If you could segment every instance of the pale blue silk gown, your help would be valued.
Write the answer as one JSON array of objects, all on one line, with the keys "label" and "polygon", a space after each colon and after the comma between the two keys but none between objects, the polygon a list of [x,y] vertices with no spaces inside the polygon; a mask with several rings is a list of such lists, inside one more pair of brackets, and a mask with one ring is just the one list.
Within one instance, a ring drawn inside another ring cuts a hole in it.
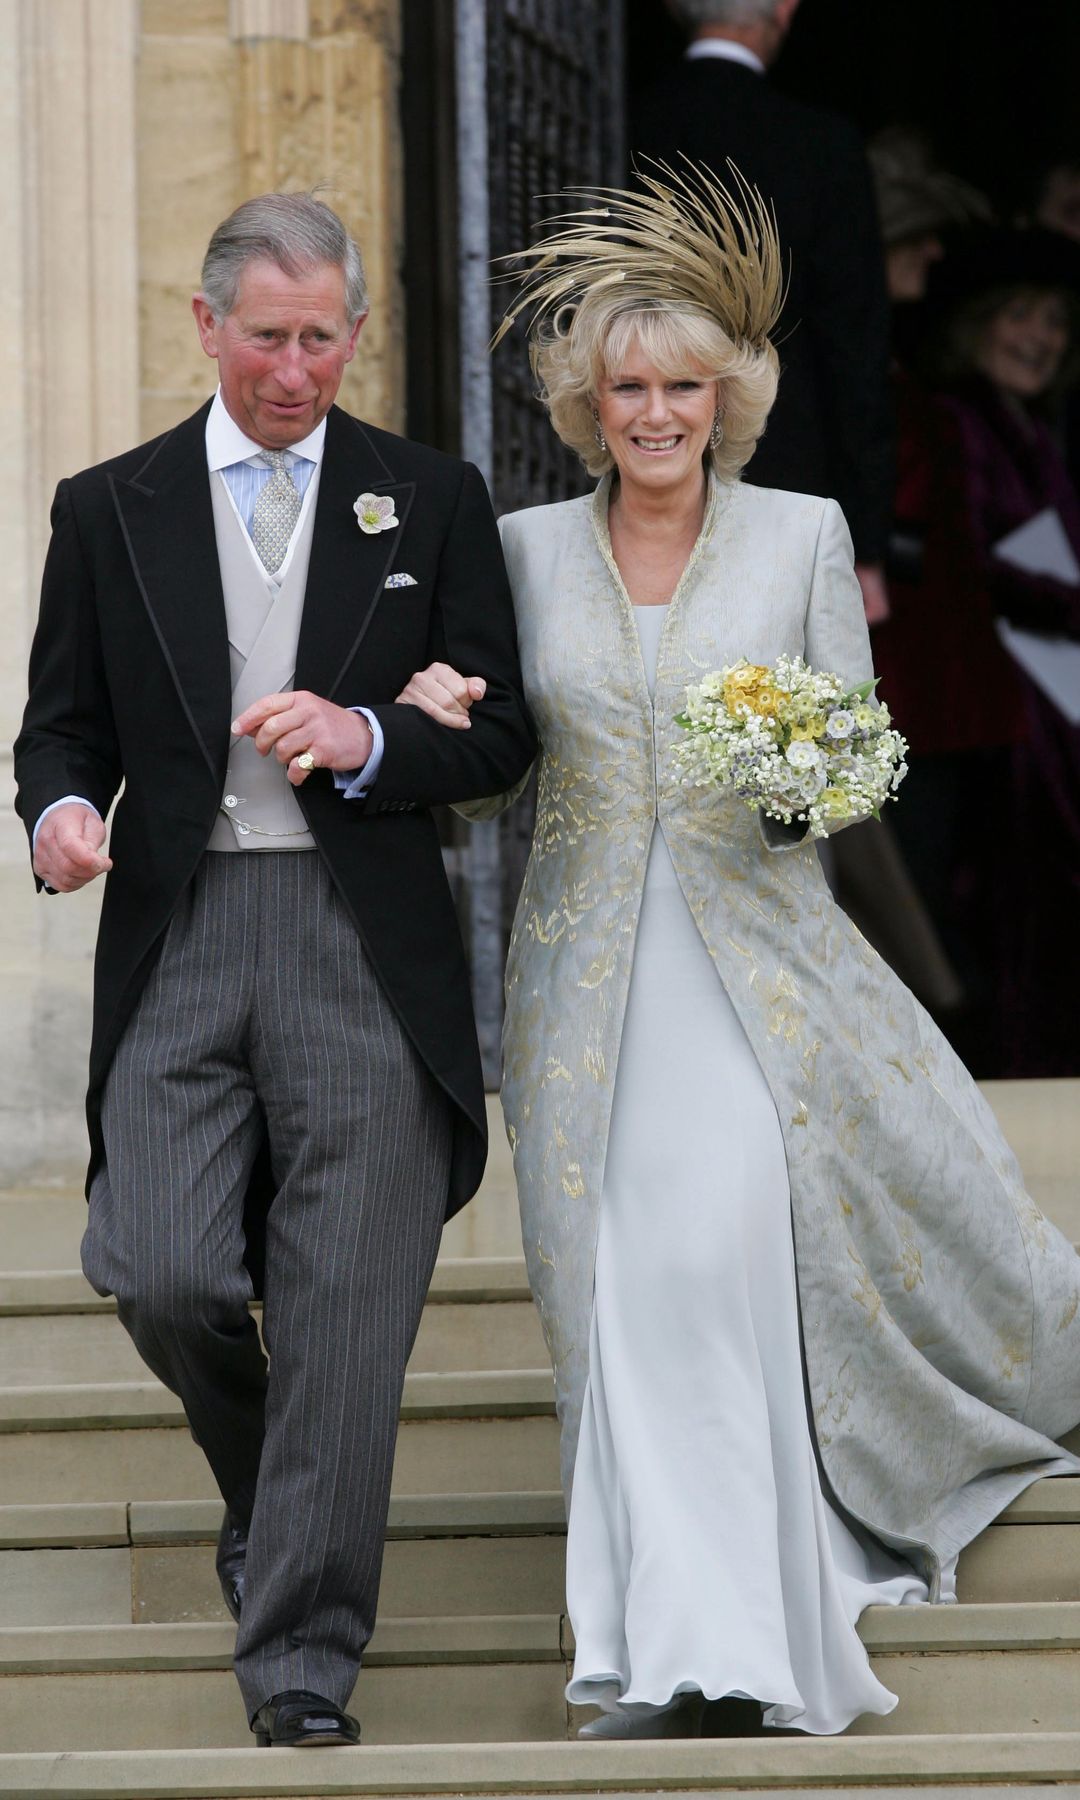
[{"label": "pale blue silk gown", "polygon": [[[680,1692],[749,1696],[764,1705],[766,1722],[820,1734],[840,1731],[861,1714],[887,1714],[897,1702],[875,1677],[854,1625],[867,1604],[926,1601],[927,1587],[909,1565],[842,1518],[823,1494],[806,1408],[788,1180],[783,1140],[769,1087],[682,895],[660,826],[653,833],[619,1058],[600,1209],[588,1378],[574,1476],[567,1559],[568,1607],[577,1642],[569,1699],[635,1715],[665,1706]],[[634,608],[651,693],[665,607]],[[954,1570],[949,1570],[942,1597],[955,1594]]]}]

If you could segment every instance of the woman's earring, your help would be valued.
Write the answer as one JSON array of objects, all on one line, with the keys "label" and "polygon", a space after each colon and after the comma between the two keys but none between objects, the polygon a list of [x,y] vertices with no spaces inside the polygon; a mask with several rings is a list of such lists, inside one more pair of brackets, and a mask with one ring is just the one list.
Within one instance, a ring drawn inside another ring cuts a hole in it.
[{"label": "woman's earring", "polygon": [[607,452],[607,445],[602,426],[599,420],[598,410],[594,407],[593,414],[595,425],[595,437],[597,445],[602,452]]},{"label": "woman's earring", "polygon": [[724,432],[721,412],[717,408],[710,433],[709,444],[713,451],[718,450],[724,439]]}]

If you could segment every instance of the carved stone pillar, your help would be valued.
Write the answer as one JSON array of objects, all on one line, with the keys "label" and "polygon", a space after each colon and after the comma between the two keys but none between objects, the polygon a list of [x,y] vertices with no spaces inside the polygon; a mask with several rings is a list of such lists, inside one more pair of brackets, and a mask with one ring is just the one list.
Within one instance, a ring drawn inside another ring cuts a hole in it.
[{"label": "carved stone pillar", "polygon": [[36,898],[27,870],[25,837],[12,809],[11,742],[18,728],[52,493],[58,479],[169,427],[213,392],[214,372],[199,347],[188,307],[210,231],[240,200],[261,190],[319,185],[359,238],[367,265],[373,312],[341,391],[343,405],[393,429],[404,423],[403,324],[399,282],[401,195],[397,118],[398,0],[0,0],[0,221],[5,249],[0,276],[8,338],[5,429],[0,439],[0,622],[5,648],[0,667],[0,1185],[77,1177],[86,1156],[82,1103],[90,1025],[90,969],[100,889],[52,900]]},{"label": "carved stone pillar", "polygon": [[356,236],[364,254],[372,305],[356,358],[347,371],[340,398],[344,407],[393,430],[404,425],[403,309],[398,272],[402,214],[397,92],[399,65],[399,0],[199,0],[144,0],[138,86],[140,174],[140,263],[143,333],[142,422],[145,435],[163,429],[203,400],[213,381],[185,310],[213,225],[244,198],[267,190],[319,187]]},{"label": "carved stone pillar", "polygon": [[0,0],[0,214],[5,252],[0,268],[8,351],[4,376],[5,428],[0,440],[0,626],[4,644],[0,672],[0,1182],[71,1173],[83,1157],[82,1093],[89,1033],[89,965],[98,908],[97,893],[37,902],[27,869],[25,837],[12,809],[11,742],[18,727],[52,493],[58,479],[124,448],[138,438],[138,390],[134,102],[137,0]]}]

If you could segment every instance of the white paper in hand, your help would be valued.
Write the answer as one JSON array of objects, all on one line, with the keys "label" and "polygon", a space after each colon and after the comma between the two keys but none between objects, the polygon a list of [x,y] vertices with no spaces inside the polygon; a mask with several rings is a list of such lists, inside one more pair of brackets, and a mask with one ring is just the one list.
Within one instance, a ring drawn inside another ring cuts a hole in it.
[{"label": "white paper in hand", "polygon": [[[998,619],[997,630],[1002,643],[1023,670],[1053,702],[1072,725],[1080,724],[1080,643],[1062,636],[1030,632]],[[1056,508],[1048,507],[994,545],[993,554],[1027,573],[1051,576],[1073,585],[1080,585],[1080,567]]]}]

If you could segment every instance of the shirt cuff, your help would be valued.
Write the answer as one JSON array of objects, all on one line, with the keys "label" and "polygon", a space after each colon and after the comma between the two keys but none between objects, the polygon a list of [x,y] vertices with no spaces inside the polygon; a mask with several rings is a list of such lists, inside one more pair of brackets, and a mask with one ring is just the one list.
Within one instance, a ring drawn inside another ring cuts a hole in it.
[{"label": "shirt cuff", "polygon": [[36,853],[36,846],[39,832],[44,821],[49,814],[61,806],[73,803],[77,803],[87,807],[100,818],[100,814],[95,806],[83,796],[72,794],[63,797],[52,803],[43,810],[36,823],[33,830],[31,851],[32,855]]},{"label": "shirt cuff", "polygon": [[377,778],[383,757],[385,740],[383,730],[379,721],[372,711],[360,705],[346,709],[364,716],[369,725],[373,740],[371,752],[363,768],[358,771],[333,771],[334,786],[349,800],[364,798]]}]

